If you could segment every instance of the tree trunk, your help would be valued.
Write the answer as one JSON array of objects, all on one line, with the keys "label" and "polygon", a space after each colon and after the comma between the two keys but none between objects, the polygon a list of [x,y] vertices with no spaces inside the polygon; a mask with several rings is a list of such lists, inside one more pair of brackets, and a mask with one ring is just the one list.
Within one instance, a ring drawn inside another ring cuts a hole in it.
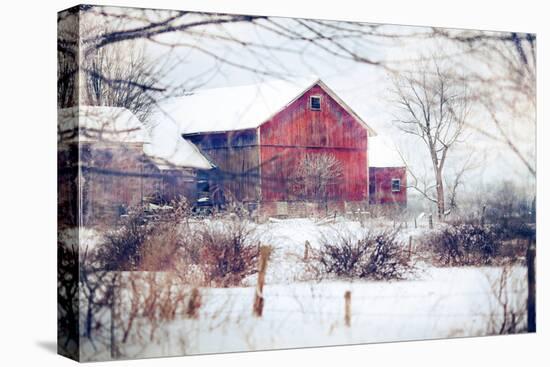
[{"label": "tree trunk", "polygon": [[527,303],[527,324],[528,332],[536,332],[536,277],[535,273],[536,261],[536,250],[532,239],[530,238],[528,242],[526,259],[527,263],[528,292]]},{"label": "tree trunk", "polygon": [[436,169],[436,188],[437,198],[438,220],[442,220],[444,215],[445,209],[445,200],[443,183],[443,179],[441,169]]}]

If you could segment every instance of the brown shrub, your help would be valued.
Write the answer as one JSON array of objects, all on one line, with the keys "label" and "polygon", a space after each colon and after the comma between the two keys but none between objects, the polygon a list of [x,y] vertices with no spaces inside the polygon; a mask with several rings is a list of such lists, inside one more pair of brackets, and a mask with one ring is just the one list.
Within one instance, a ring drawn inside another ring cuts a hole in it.
[{"label": "brown shrub", "polygon": [[502,244],[492,226],[473,223],[458,223],[447,226],[440,230],[428,236],[426,243],[427,247],[425,251],[432,254],[432,259],[436,264],[448,266],[463,265],[477,265],[493,263],[499,255]]},{"label": "brown shrub", "polygon": [[202,224],[186,239],[182,249],[187,265],[192,267],[199,268],[203,275],[206,282],[217,286],[227,286],[238,285],[246,277],[257,272],[258,245],[254,238],[254,229],[250,227],[248,223],[238,220],[233,221],[220,221]]},{"label": "brown shrub", "polygon": [[139,269],[145,271],[167,271],[173,269],[178,259],[178,250],[182,245],[181,235],[177,225],[169,223],[158,223],[144,242],[141,249],[142,254]]},{"label": "brown shrub", "polygon": [[146,216],[144,210],[138,209],[130,214],[125,218],[121,227],[115,230],[110,231],[105,234],[105,241],[99,248],[96,255],[96,259],[102,269],[107,271],[126,270],[137,270],[141,264],[143,251],[142,247],[147,238],[151,233],[151,228],[147,224]]},{"label": "brown shrub", "polygon": [[414,269],[412,262],[403,252],[401,244],[396,239],[397,231],[388,231],[376,232],[366,231],[359,235],[336,233],[332,236],[323,238],[318,257],[321,265],[325,273],[347,278],[361,278],[378,280],[401,279]]}]

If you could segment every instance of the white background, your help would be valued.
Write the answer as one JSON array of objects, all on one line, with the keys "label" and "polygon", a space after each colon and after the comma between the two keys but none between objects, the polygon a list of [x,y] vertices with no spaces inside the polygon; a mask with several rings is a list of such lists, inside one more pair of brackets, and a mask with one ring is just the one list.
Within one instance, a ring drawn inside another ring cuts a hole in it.
[{"label": "white background", "polygon": [[[56,322],[56,11],[76,5],[76,1],[32,1],[13,0],[1,3],[0,14],[0,274],[0,366],[27,365],[33,366],[68,365],[73,362],[55,355]],[[259,1],[247,0],[218,1],[210,0],[169,0],[117,1],[94,1],[98,4],[133,6],[331,19],[403,24],[536,32],[538,40],[538,237],[538,335],[493,337],[294,350],[116,362],[116,366],[172,366],[184,364],[190,366],[241,366],[298,365],[307,366],[328,365],[342,367],[350,365],[389,366],[397,365],[416,366],[537,366],[550,364],[550,338],[546,302],[548,252],[548,195],[544,192],[549,161],[543,157],[550,151],[541,144],[547,137],[543,115],[545,107],[549,106],[550,94],[543,96],[548,82],[547,64],[550,29],[545,1],[500,1],[458,0],[447,2],[439,0],[365,1],[340,0],[331,2],[296,0]]]}]

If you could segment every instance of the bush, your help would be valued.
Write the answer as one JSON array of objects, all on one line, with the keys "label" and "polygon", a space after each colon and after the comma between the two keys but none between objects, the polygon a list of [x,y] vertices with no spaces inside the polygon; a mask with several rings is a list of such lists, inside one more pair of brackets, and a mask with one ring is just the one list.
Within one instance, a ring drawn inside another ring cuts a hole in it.
[{"label": "bush", "polygon": [[234,220],[220,219],[199,224],[190,222],[190,209],[185,201],[171,202],[170,210],[164,210],[153,216],[143,208],[133,209],[118,229],[108,232],[102,245],[98,248],[94,258],[100,270],[113,271],[176,271],[181,278],[196,284],[212,284],[222,286],[238,285],[244,278],[256,272],[256,260],[258,256],[258,249],[253,237],[254,228],[250,224],[235,217]]},{"label": "bush", "polygon": [[536,210],[533,200],[534,198],[529,193],[531,191],[534,196],[533,188],[528,186],[522,187],[519,186],[510,181],[505,181],[498,185],[495,189],[488,197],[485,204],[485,216],[488,221],[495,223],[505,218],[524,218],[526,219],[533,218],[534,210]]},{"label": "bush", "polygon": [[506,240],[522,238],[523,239],[535,238],[536,234],[535,226],[528,223],[522,218],[501,218],[495,225],[495,230],[498,234],[500,239]]},{"label": "bush", "polygon": [[189,237],[190,229],[189,220],[191,216],[191,208],[188,202],[184,197],[179,199],[171,201],[168,208],[159,210],[156,216],[156,221],[150,224],[151,230],[144,242],[141,249],[141,257],[140,270],[151,271],[165,271],[174,270],[179,259],[180,252],[179,251],[185,244],[185,239]]},{"label": "bush", "polygon": [[141,270],[148,271],[164,271],[173,269],[178,250],[183,244],[182,228],[189,228],[190,206],[185,198],[172,201],[166,208],[152,209],[146,206],[132,207],[122,219],[120,227],[105,233],[104,241],[95,254],[94,261],[97,260],[100,269],[108,271],[112,270],[133,271]]},{"label": "bush", "polygon": [[218,286],[225,286],[239,285],[244,278],[257,272],[258,245],[254,239],[253,230],[246,222],[238,220],[233,221],[221,221],[206,223],[193,231],[193,235],[188,237],[182,247],[183,255],[188,268],[199,269],[205,282]]},{"label": "bush", "polygon": [[319,261],[325,273],[347,278],[357,278],[379,280],[401,279],[414,268],[410,260],[403,252],[401,244],[396,239],[397,235],[396,231],[373,232],[367,231],[358,236],[338,233],[331,237],[323,239],[321,248],[319,252]]},{"label": "bush", "polygon": [[137,210],[128,215],[119,229],[111,231],[105,234],[105,242],[100,247],[97,252],[97,260],[101,268],[106,271],[125,270],[129,271],[133,270],[137,270],[141,263],[143,252],[143,245],[151,230],[147,223],[146,217],[143,210]]},{"label": "bush", "polygon": [[430,251],[435,255],[435,261],[440,264],[449,266],[458,265],[472,265],[489,264],[495,260],[499,253],[501,247],[501,243],[492,226],[469,223],[453,224],[429,236],[427,243]]},{"label": "bush", "polygon": [[172,223],[156,223],[150,234],[143,243],[140,250],[141,254],[138,266],[139,270],[148,271],[168,271],[173,269],[177,260],[178,249],[182,246],[181,234],[177,226]]}]

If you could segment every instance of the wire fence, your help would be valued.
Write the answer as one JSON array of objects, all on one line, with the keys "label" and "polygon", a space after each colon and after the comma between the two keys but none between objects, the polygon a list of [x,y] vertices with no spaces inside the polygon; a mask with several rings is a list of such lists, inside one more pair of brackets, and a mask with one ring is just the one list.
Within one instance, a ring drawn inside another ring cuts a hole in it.
[{"label": "wire fence", "polygon": [[[438,283],[436,289],[420,292],[401,283],[389,293],[386,284],[370,284],[373,288],[367,287],[363,284],[340,283],[335,286],[319,283],[294,287],[290,286],[268,287],[262,290],[252,288],[200,289],[200,302],[195,302],[196,312],[189,312],[192,294],[198,297],[197,292],[186,292],[186,296],[180,300],[171,317],[159,317],[163,304],[156,304],[156,308],[147,311],[146,306],[134,316],[133,322],[129,320],[126,308],[131,304],[132,298],[118,304],[114,329],[103,328],[100,336],[92,339],[122,350],[131,347],[133,342],[146,347],[153,340],[159,345],[169,342],[171,330],[176,330],[190,340],[208,340],[208,335],[230,335],[247,338],[262,346],[270,346],[272,338],[281,343],[299,330],[304,333],[304,342],[310,337],[317,337],[324,343],[336,343],[352,341],[408,340],[406,339],[445,337],[456,335],[468,336],[518,332],[528,330],[528,287],[513,288],[509,283],[493,289],[494,283],[487,283],[483,289],[444,289]],[[129,330],[134,339],[128,343],[124,336],[125,330]],[[333,339],[334,335],[348,335],[349,339]],[[262,306],[261,313],[256,309],[258,296]],[[109,324],[108,319],[102,319],[102,323]]]},{"label": "wire fence", "polygon": [[[369,295],[361,294],[356,296],[353,292],[345,291],[341,295],[331,294],[284,294],[268,293],[263,295],[264,301],[263,317],[273,320],[285,315],[315,318],[331,317],[344,319],[349,311],[351,318],[363,317],[396,318],[488,318],[501,317],[505,313],[513,313],[517,317],[526,315],[527,289],[509,289],[499,294],[498,291],[468,291],[437,293],[433,292],[415,294]],[[253,314],[253,304],[252,299],[243,301],[244,294],[235,294],[222,301],[218,301],[216,305],[208,304],[208,297],[205,301],[205,307],[199,312],[200,318],[249,317]],[[405,303],[404,300],[408,300],[404,306],[413,308],[413,310],[393,311],[382,309]],[[466,304],[471,308],[463,311],[455,311],[457,304],[462,305]],[[484,300],[480,303],[484,310],[480,310],[479,300]],[[346,292],[350,294],[349,298],[345,297]]]}]

